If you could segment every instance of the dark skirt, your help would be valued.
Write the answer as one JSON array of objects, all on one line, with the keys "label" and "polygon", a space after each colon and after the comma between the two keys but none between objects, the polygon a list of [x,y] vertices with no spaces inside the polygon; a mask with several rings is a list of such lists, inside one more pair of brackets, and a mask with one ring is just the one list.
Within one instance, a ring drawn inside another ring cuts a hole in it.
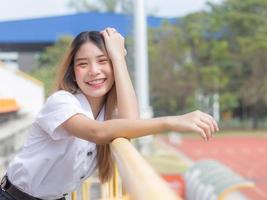
[{"label": "dark skirt", "polygon": [[0,189],[0,200],[16,200],[6,192],[2,190],[1,186]]}]

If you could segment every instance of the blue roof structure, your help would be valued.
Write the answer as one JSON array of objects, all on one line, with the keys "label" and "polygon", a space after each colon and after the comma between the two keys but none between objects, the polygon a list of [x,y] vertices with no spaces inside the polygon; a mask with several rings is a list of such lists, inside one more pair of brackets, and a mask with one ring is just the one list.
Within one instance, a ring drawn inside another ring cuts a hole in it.
[{"label": "blue roof structure", "polygon": [[[11,21],[0,22],[0,50],[2,45],[27,44],[50,44],[55,42],[63,35],[72,35],[74,36],[83,31],[88,30],[102,30],[106,27],[114,27],[125,36],[131,33],[133,29],[133,16],[129,15],[122,14],[108,13],[89,12],[85,13],[81,13],[61,16],[57,16],[23,20]],[[168,18],[148,17],[147,23],[149,27],[158,27],[165,20],[170,21],[168,22],[173,23],[177,20],[173,18],[170,19]]]}]

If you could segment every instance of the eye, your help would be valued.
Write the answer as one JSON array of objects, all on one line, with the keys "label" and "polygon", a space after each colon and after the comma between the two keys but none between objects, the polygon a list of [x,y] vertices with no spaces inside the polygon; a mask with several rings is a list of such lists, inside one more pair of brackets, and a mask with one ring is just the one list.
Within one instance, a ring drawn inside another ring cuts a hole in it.
[{"label": "eye", "polygon": [[108,59],[101,59],[97,61],[99,62],[97,63],[104,64],[108,63]]},{"label": "eye", "polygon": [[88,64],[84,62],[85,63],[78,63],[77,66],[82,67],[82,68],[87,67]]}]

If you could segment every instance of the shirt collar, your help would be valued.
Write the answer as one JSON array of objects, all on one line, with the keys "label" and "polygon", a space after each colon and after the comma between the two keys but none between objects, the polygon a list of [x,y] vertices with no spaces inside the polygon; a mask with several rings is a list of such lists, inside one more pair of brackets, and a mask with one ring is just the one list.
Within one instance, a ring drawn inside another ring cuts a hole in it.
[{"label": "shirt collar", "polygon": [[83,106],[82,106],[84,110],[88,113],[89,117],[91,117],[93,119],[100,121],[104,121],[105,113],[105,103],[102,107],[99,113],[96,118],[94,117],[91,106],[85,95],[81,92],[80,92],[75,95],[80,101]]}]

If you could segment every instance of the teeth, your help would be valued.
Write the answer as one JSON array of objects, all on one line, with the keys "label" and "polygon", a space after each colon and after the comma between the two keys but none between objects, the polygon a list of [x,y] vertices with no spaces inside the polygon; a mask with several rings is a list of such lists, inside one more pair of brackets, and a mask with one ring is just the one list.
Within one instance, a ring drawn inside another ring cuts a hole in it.
[{"label": "teeth", "polygon": [[98,79],[96,80],[87,82],[90,84],[99,84],[104,82],[106,80],[104,79]]}]

